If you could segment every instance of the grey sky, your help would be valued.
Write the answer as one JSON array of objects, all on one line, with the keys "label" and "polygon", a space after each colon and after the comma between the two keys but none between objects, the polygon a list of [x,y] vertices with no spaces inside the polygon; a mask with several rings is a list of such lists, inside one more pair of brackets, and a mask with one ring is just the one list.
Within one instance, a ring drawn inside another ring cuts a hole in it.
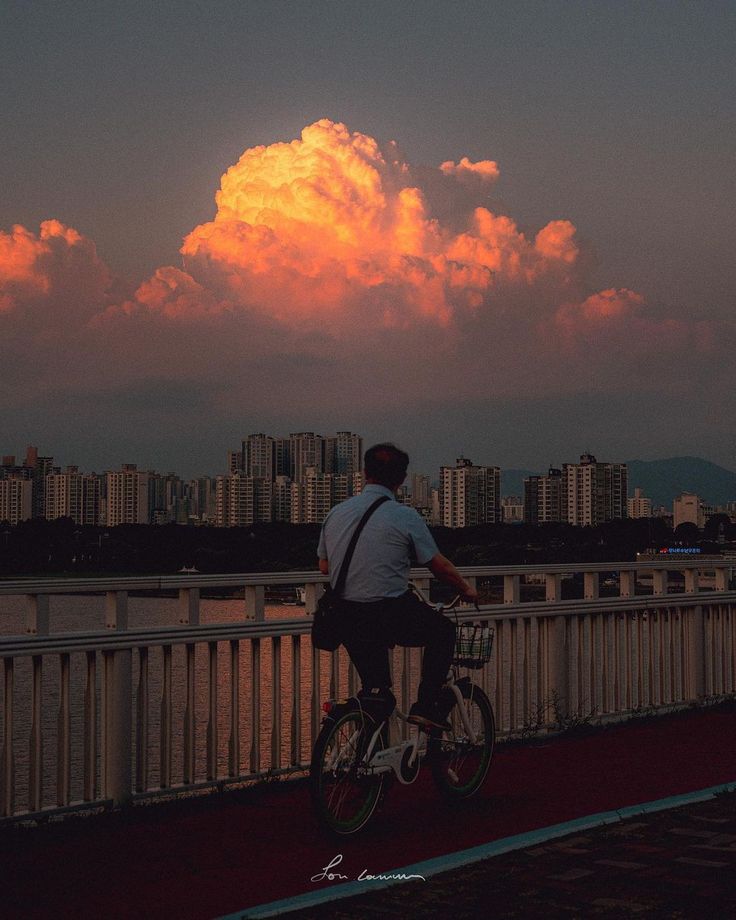
[{"label": "grey sky", "polygon": [[[6,1],[0,10],[0,231],[20,223],[36,234],[41,221],[54,217],[94,241],[124,298],[159,266],[182,264],[178,251],[185,234],[213,217],[220,176],[249,147],[297,138],[303,127],[324,116],[384,142],[394,139],[411,165],[435,167],[447,159],[496,160],[501,171],[491,202],[530,236],[552,219],[575,223],[589,293],[608,288],[628,288],[644,296],[650,316],[685,321],[733,323],[736,260],[734,256],[736,5],[723,2],[406,2],[31,3]],[[27,442],[91,469],[131,459],[189,473],[219,471],[227,449],[248,431],[351,428],[410,442],[427,467],[453,458],[457,450],[501,465],[538,467],[576,457],[584,448],[615,459],[698,453],[733,468],[734,408],[720,354],[690,369],[693,385],[683,389],[677,366],[660,366],[648,387],[613,393],[604,379],[541,397],[539,391],[456,399],[428,394],[425,407],[362,406],[358,390],[341,410],[315,405],[311,413],[256,404],[225,408],[217,386],[198,373],[192,377],[195,394],[157,369],[120,399],[94,375],[86,402],[83,379],[19,399],[17,385],[4,388],[3,452],[21,452]],[[196,413],[200,423],[180,427],[181,413]],[[156,391],[157,415],[146,400]]]}]

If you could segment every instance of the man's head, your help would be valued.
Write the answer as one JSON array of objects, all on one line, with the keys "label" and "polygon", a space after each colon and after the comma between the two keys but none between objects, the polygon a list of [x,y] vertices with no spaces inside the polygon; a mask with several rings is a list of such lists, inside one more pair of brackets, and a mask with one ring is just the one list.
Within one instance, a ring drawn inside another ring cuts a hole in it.
[{"label": "man's head", "polygon": [[365,480],[382,485],[392,490],[396,490],[404,481],[406,477],[409,460],[408,454],[391,443],[381,443],[371,447],[366,451],[364,459]]}]

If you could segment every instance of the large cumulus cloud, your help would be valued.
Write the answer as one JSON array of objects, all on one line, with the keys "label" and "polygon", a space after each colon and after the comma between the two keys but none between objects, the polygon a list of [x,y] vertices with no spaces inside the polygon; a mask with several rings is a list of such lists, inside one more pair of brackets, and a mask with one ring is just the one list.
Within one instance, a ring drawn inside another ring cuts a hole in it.
[{"label": "large cumulus cloud", "polygon": [[[694,372],[734,343],[733,325],[670,319],[649,309],[644,294],[624,288],[591,290],[575,225],[562,216],[538,228],[524,229],[490,199],[501,172],[495,160],[447,160],[433,170],[411,166],[394,142],[384,143],[325,119],[304,128],[299,139],[248,149],[222,177],[214,219],[193,229],[183,241],[181,265],[161,267],[126,291],[100,259],[92,242],[56,220],[45,221],[37,234],[20,226],[0,235],[0,350],[5,396],[67,387],[72,391],[153,386],[165,390],[161,381],[198,382],[213,413],[234,413],[239,400],[248,402],[250,415],[285,404],[303,408],[387,400],[407,405],[436,393],[449,400],[502,398],[644,385],[649,361],[663,375],[683,361]],[[443,206],[435,211],[436,189],[441,189]]]},{"label": "large cumulus cloud", "polygon": [[[511,220],[480,207],[469,217],[468,231],[457,236],[431,215],[423,190],[417,185],[411,168],[393,143],[381,147],[374,139],[324,119],[304,129],[300,140],[248,150],[223,177],[214,220],[191,231],[181,250],[189,274],[239,307],[264,312],[288,324],[328,317],[339,326],[409,326],[423,320],[449,326],[458,315],[492,302],[494,287],[502,277],[527,281],[575,262],[574,226],[561,220],[542,230],[536,241],[528,241]],[[468,174],[487,180],[498,175],[497,165],[489,160],[474,164],[464,157],[459,164],[443,163],[440,170],[461,180]]]}]

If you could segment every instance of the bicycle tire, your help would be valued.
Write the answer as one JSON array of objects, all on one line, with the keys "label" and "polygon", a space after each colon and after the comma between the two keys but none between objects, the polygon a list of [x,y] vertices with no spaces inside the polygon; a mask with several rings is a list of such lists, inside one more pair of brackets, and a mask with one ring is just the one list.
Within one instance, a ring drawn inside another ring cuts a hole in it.
[{"label": "bicycle tire", "polygon": [[486,779],[492,758],[495,744],[495,721],[492,706],[483,690],[470,682],[460,687],[472,729],[478,740],[475,744],[471,743],[464,728],[457,700],[448,717],[452,730],[441,735],[433,734],[428,741],[428,759],[435,784],[446,799],[456,801],[468,798],[478,791]]},{"label": "bicycle tire", "polygon": [[[310,784],[313,807],[320,825],[331,833],[342,836],[354,834],[361,830],[371,818],[381,800],[387,773],[373,774],[360,764],[361,753],[376,728],[370,720],[366,721],[358,709],[341,714],[335,721],[327,720],[320,731],[314,747],[310,768]],[[376,744],[376,750],[386,747],[386,725]]]}]

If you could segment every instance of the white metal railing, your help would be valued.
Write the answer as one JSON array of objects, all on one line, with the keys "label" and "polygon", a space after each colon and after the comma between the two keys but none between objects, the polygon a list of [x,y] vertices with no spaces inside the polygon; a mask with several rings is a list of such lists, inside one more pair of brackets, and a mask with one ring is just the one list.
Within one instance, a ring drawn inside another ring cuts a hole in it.
[{"label": "white metal railing", "polygon": [[[333,654],[315,652],[309,641],[310,617],[269,619],[265,602],[265,586],[304,585],[308,613],[314,609],[324,577],[311,571],[274,574],[73,579],[24,579],[0,582],[0,616],[4,598],[24,598],[25,635],[0,635],[0,821],[75,808],[123,803],[133,796],[169,794],[305,769],[319,724],[321,699],[357,690],[356,674],[342,650]],[[614,718],[645,709],[657,709],[736,692],[736,591],[730,589],[732,573],[727,562],[670,560],[666,562],[462,568],[467,579],[494,584],[496,603],[459,611],[460,618],[492,621],[496,629],[494,657],[476,676],[492,698],[501,734],[512,735],[588,717]],[[54,612],[49,600],[84,595],[104,595],[104,629],[52,631]],[[129,605],[140,592],[169,593],[177,622],[151,626],[129,626]],[[402,708],[408,708],[418,681],[419,650],[395,649],[393,659],[394,683]],[[234,588],[241,590],[234,621],[202,623],[203,592]],[[615,596],[601,597],[601,576],[615,577]],[[571,573],[579,596],[563,598],[562,587]],[[427,590],[431,582],[425,569],[412,572],[415,583]],[[542,586],[525,586],[526,576],[542,575]],[[642,581],[651,577],[651,592],[642,594]]]}]

